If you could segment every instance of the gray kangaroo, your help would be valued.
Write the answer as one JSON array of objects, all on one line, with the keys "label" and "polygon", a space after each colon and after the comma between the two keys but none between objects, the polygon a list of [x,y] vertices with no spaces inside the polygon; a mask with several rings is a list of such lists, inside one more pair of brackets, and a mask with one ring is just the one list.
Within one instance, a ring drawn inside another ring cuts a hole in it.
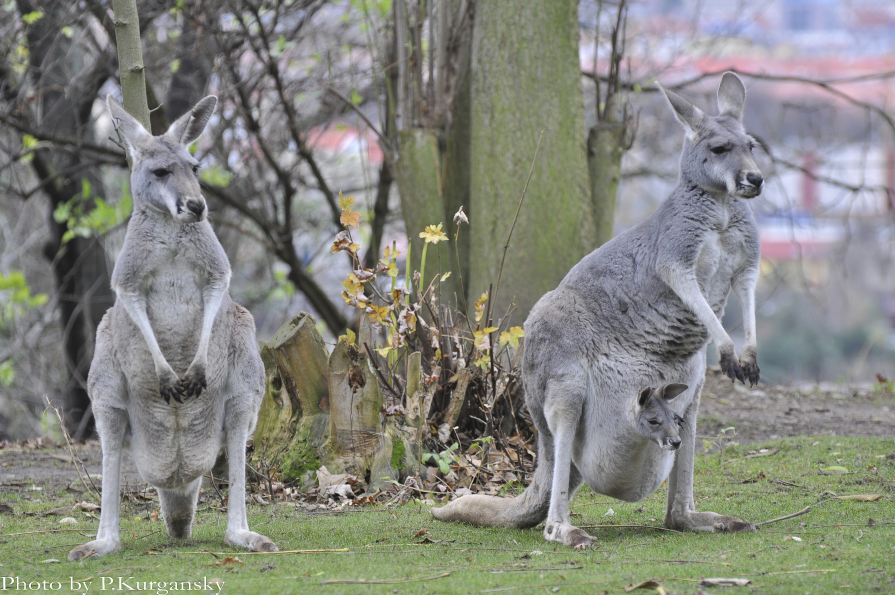
[{"label": "gray kangaroo", "polygon": [[[750,210],[743,200],[759,196],[764,182],[751,153],[755,142],[744,130],[742,120],[746,90],[741,80],[731,72],[724,73],[718,91],[719,116],[711,117],[675,93],[661,89],[685,132],[678,185],[652,216],[603,245],[572,268],[558,288],[539,299],[525,323],[523,377],[528,407],[538,431],[538,463],[531,483],[520,497],[509,499],[470,494],[432,512],[436,518],[492,526],[532,527],[546,519],[544,538],[577,548],[591,547],[595,538],[570,524],[569,499],[584,481],[594,492],[629,502],[643,500],[669,479],[665,527],[693,531],[754,531],[753,524],[711,512],[696,512],[693,497],[693,473],[697,411],[705,374],[707,341],[712,340],[719,349],[721,370],[732,379],[757,383],[754,294],[759,264],[758,232]],[[671,381],[689,386],[672,404],[683,420],[678,451],[668,450],[634,431],[636,413],[629,400],[643,386],[656,386]],[[745,345],[739,358],[719,319],[731,288],[738,294],[744,314]]]},{"label": "gray kangaroo", "polygon": [[198,163],[185,148],[202,133],[217,103],[215,96],[206,97],[159,137],[153,137],[109,95],[107,105],[115,127],[132,160],[131,184],[134,207],[122,250],[113,270],[112,285],[118,297],[98,326],[95,352],[88,378],[88,388],[103,453],[102,500],[101,517],[96,539],[71,550],[69,561],[119,551],[119,496],[121,451],[128,447],[142,478],[158,489],[161,512],[171,537],[189,538],[203,475],[211,469],[222,446],[228,451],[230,494],[225,542],[257,551],[278,551],[271,539],[248,530],[245,500],[245,448],[248,435],[253,431],[265,386],[264,371],[255,338],[254,320],[248,311],[231,301],[228,292],[231,271],[226,254],[211,227],[197,177]]}]

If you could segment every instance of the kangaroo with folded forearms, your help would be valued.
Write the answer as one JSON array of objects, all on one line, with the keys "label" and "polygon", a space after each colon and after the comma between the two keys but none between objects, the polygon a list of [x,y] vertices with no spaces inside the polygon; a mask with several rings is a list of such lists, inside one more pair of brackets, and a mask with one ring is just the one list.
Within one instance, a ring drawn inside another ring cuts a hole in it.
[{"label": "kangaroo with folded forearms", "polygon": [[[541,298],[525,322],[523,378],[528,407],[538,431],[538,462],[532,481],[521,496],[512,499],[470,494],[432,511],[435,518],[491,526],[532,527],[546,519],[544,538],[577,548],[591,547],[595,539],[570,523],[569,499],[584,482],[596,493],[635,503],[647,497],[669,480],[665,526],[676,530],[752,532],[755,525],[730,516],[694,510],[693,477],[697,411],[706,369],[706,346],[712,340],[719,350],[721,371],[732,379],[758,383],[754,298],[759,269],[759,244],[757,227],[746,200],[760,195],[764,182],[751,152],[757,143],[745,132],[742,122],[746,91],[741,79],[729,72],[723,75],[718,91],[719,116],[709,116],[676,93],[661,89],[685,133],[678,185],[653,215],[588,255],[569,272],[558,288]],[[650,424],[637,405],[645,396],[644,387],[660,387],[660,393],[675,392],[663,403],[682,419],[679,438],[657,433],[666,443],[646,434]],[[745,344],[739,356],[720,320],[730,290],[738,295],[744,315]]]},{"label": "kangaroo with folded forearms", "polygon": [[119,549],[119,498],[121,454],[128,447],[141,477],[158,489],[161,511],[170,537],[190,537],[203,475],[211,471],[221,447],[226,447],[229,461],[228,519],[225,542],[257,551],[278,551],[271,539],[248,530],[245,499],[245,451],[247,439],[254,428],[266,384],[251,313],[229,299],[228,288],[231,275],[230,263],[208,220],[198,177],[199,162],[186,149],[203,132],[218,100],[207,96],[160,136],[153,136],[110,95],[106,102],[115,128],[132,161],[131,182],[134,209],[111,279],[117,298],[98,326],[95,351],[88,378],[88,390],[103,453],[101,517],[96,539],[71,550],[69,560],[109,554]]}]

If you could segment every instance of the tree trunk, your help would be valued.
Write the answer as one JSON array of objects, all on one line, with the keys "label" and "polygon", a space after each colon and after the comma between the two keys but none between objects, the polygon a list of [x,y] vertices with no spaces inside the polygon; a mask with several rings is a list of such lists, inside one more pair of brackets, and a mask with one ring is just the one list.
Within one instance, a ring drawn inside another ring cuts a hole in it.
[{"label": "tree trunk", "polygon": [[152,131],[146,93],[145,71],[143,63],[139,21],[136,0],[113,0],[113,10],[115,17],[116,40],[119,60],[119,68],[123,100],[122,104],[126,111],[138,120],[147,131]]},{"label": "tree trunk", "polygon": [[[400,132],[400,155],[395,164],[395,176],[398,186],[407,234],[411,245],[409,267],[414,270],[421,270],[423,249],[426,242],[418,235],[428,226],[435,226],[442,222],[442,231],[448,235],[454,224],[446,218],[442,188],[442,178],[437,135],[434,131],[417,128]],[[451,244],[452,236],[450,240],[428,245],[426,252],[424,291],[438,272],[453,271],[455,260]],[[459,294],[458,275],[452,275],[447,281],[433,285],[436,296],[453,301],[454,294]]]},{"label": "tree trunk", "polygon": [[322,464],[332,473],[349,473],[366,482],[372,490],[384,486],[405,475],[418,473],[419,439],[418,424],[407,425],[402,417],[384,418],[382,411],[383,401],[378,382],[363,350],[341,341],[328,358],[313,317],[302,312],[281,328],[271,342],[261,348],[268,381],[254,436],[254,459],[265,458],[268,465],[278,465],[286,480],[303,479],[307,482]]},{"label": "tree trunk", "polygon": [[624,133],[625,127],[624,123],[608,122],[597,124],[589,130],[587,155],[591,194],[595,219],[598,247],[612,238],[613,232],[616,197],[619,183],[623,150],[621,137]]},{"label": "tree trunk", "polygon": [[508,250],[496,303],[491,304],[492,312],[503,314],[512,301],[518,307],[513,321],[522,322],[533,305],[545,292],[554,289],[570,268],[597,244],[588,181],[578,46],[579,36],[576,0],[508,0],[477,3],[473,36],[471,81],[470,196],[471,245],[469,295],[473,297],[487,290],[490,283],[496,283],[505,244],[535,152],[541,130],[543,136],[528,191]]}]

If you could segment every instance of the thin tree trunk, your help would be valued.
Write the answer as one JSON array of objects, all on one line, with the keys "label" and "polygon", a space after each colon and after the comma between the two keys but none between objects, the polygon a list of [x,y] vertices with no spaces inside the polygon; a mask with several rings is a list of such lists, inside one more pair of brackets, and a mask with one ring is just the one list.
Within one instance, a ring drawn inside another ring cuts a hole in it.
[{"label": "thin tree trunk", "polygon": [[624,132],[624,124],[614,122],[596,123],[589,131],[587,159],[591,194],[597,234],[597,245],[601,245],[612,238],[617,191],[619,183],[623,150],[621,136]]},{"label": "thin tree trunk", "polygon": [[119,61],[119,67],[122,90],[123,107],[142,124],[147,131],[151,131],[151,125],[146,93],[145,71],[143,63],[139,21],[136,0],[113,0],[114,20]]}]

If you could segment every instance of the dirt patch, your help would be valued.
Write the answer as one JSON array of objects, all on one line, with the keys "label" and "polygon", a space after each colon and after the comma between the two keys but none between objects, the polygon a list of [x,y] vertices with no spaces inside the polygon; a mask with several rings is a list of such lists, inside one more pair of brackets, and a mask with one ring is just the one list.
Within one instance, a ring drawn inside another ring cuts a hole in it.
[{"label": "dirt patch", "polygon": [[[843,385],[829,384],[789,387],[767,384],[761,384],[751,389],[740,384],[732,384],[716,370],[709,369],[700,407],[698,435],[715,436],[724,429],[732,426],[736,429],[735,441],[746,444],[800,435],[863,436],[890,438],[895,436],[895,395],[872,385]],[[66,448],[41,446],[38,442],[0,448],[0,502],[7,491],[32,491],[34,499],[41,497],[41,492],[71,491],[75,496],[84,489]],[[94,477],[101,475],[101,450],[97,440],[73,446],[75,455],[85,463],[87,471]],[[141,479],[129,455],[125,454],[123,461],[122,484],[132,491],[142,491],[147,486]],[[94,479],[98,488],[100,479]]]},{"label": "dirt patch", "polygon": [[861,385],[828,384],[787,387],[763,383],[751,389],[739,383],[733,384],[717,370],[709,370],[703,390],[699,413],[699,435],[716,435],[725,428],[732,426],[736,429],[736,441],[745,444],[785,437],[813,435],[895,437],[895,394],[871,384]]}]

